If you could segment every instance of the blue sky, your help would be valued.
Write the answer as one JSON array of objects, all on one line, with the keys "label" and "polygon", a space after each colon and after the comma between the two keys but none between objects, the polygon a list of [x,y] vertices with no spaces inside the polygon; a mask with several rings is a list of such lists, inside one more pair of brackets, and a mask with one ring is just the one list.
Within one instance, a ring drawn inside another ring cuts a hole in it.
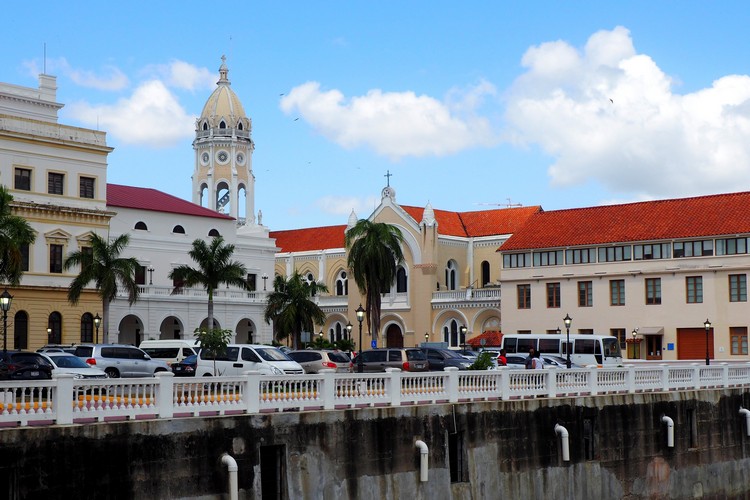
[{"label": "blue sky", "polygon": [[363,218],[376,206],[388,170],[399,203],[458,211],[482,210],[510,204],[542,205],[546,210],[620,202],[748,190],[750,186],[750,47],[747,36],[750,11],[743,2],[652,1],[614,2],[450,2],[436,1],[364,2],[130,2],[124,3],[44,2],[32,12],[18,1],[3,7],[4,28],[0,32],[0,81],[34,87],[43,68],[57,77],[60,122],[104,130],[114,151],[109,158],[108,182],[155,188],[190,200],[195,120],[216,83],[221,56],[225,53],[231,81],[253,123],[256,210],[263,210],[263,224],[275,230],[345,223],[352,208]]}]

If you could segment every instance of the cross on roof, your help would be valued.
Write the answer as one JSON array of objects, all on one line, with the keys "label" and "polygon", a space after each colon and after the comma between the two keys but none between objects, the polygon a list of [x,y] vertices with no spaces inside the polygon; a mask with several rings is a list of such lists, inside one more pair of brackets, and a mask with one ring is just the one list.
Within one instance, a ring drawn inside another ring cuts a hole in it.
[{"label": "cross on roof", "polygon": [[394,174],[390,174],[389,170],[387,170],[387,174],[383,175],[386,177],[387,177],[387,185],[389,188],[390,184],[390,177]]}]

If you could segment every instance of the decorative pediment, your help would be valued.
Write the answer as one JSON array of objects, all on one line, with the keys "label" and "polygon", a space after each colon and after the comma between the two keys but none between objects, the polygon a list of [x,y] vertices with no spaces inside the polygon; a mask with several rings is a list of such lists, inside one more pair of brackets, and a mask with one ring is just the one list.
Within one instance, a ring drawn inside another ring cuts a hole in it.
[{"label": "decorative pediment", "polygon": [[77,243],[78,241],[79,246],[87,246],[90,242],[92,238],[92,237],[95,233],[92,231],[88,231],[86,232],[81,234],[77,236],[76,237]]},{"label": "decorative pediment", "polygon": [[68,241],[72,236],[72,234],[58,228],[59,229],[54,229],[44,234],[45,238],[48,242],[57,243],[64,243]]}]

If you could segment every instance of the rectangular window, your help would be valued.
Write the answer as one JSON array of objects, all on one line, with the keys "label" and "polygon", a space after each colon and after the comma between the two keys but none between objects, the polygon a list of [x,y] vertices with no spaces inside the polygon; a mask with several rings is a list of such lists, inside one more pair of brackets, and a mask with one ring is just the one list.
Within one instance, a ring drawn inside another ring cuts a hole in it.
[{"label": "rectangular window", "polygon": [[702,277],[686,277],[686,303],[703,303],[702,290]]},{"label": "rectangular window", "polygon": [[558,250],[556,251],[534,252],[533,256],[534,266],[538,267],[543,266],[548,266],[563,265],[563,250]]},{"label": "rectangular window", "polygon": [[64,189],[63,191],[64,183],[64,174],[58,173],[48,173],[48,193],[51,194],[60,195],[64,194]]},{"label": "rectangular window", "polygon": [[547,283],[546,287],[547,291],[547,308],[561,308],[560,293],[560,282],[555,282],[553,283]]},{"label": "rectangular window", "polygon": [[599,254],[598,258],[599,262],[606,262],[627,261],[631,261],[631,245],[625,246],[603,247],[599,247]]},{"label": "rectangular window", "polygon": [[145,285],[146,283],[146,267],[141,265],[137,265],[135,272],[135,281],[137,285]]},{"label": "rectangular window", "polygon": [[665,243],[661,244],[651,244],[633,245],[633,260],[640,260],[663,259],[669,258],[671,254],[671,247],[669,243]]},{"label": "rectangular window", "polygon": [[248,290],[252,292],[256,291],[257,287],[257,274],[248,274],[247,277],[247,282]]},{"label": "rectangular window", "polygon": [[15,179],[14,186],[16,190],[22,190],[31,191],[31,170],[22,168],[15,168]]},{"label": "rectangular window", "polygon": [[747,291],[746,274],[738,274],[736,275],[729,275],[729,288],[730,302],[747,302]]},{"label": "rectangular window", "polygon": [[593,307],[592,288],[592,281],[579,281],[578,284],[578,307]]},{"label": "rectangular window", "polygon": [[748,254],[748,249],[747,238],[730,238],[728,239],[724,239],[716,240],[716,251],[717,255],[727,255]]},{"label": "rectangular window", "polygon": [[626,342],[627,336],[626,329],[622,328],[614,328],[609,330],[611,335],[617,338],[621,349],[626,350]]},{"label": "rectangular window", "polygon": [[748,355],[748,338],[747,327],[730,327],[730,333],[731,355]]},{"label": "rectangular window", "polygon": [[28,272],[30,268],[30,247],[27,243],[20,246],[21,258],[21,268],[23,272]]},{"label": "rectangular window", "polygon": [[503,254],[503,268],[509,268],[530,267],[531,259],[531,253],[516,253],[512,254]]},{"label": "rectangular window", "polygon": [[610,280],[610,302],[612,306],[625,306],[625,280],[619,279],[617,280]]},{"label": "rectangular window", "polygon": [[95,179],[88,177],[80,177],[80,197],[83,198],[93,199],[95,196]]},{"label": "rectangular window", "polygon": [[577,264],[596,263],[596,250],[593,248],[584,248],[582,249],[572,249],[566,250],[566,264]]},{"label": "rectangular window", "polygon": [[646,304],[652,305],[661,304],[661,278],[645,278],[646,296]]},{"label": "rectangular window", "polygon": [[675,242],[673,246],[673,257],[676,258],[706,256],[713,256],[713,240],[698,240],[696,241]]},{"label": "rectangular window", "polygon": [[523,284],[521,285],[517,285],[518,303],[518,309],[531,309],[531,290],[529,284]]},{"label": "rectangular window", "polygon": [[63,269],[63,245],[55,244],[51,244],[49,248],[50,248],[49,263],[49,267],[50,273],[62,273]]}]

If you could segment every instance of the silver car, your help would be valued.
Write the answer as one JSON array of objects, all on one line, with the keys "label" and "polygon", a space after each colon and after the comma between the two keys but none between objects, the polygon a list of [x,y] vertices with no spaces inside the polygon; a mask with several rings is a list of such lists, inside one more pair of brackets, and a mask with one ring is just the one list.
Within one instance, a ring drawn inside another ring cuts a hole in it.
[{"label": "silver car", "polygon": [[75,355],[82,359],[90,365],[102,369],[109,378],[131,377],[149,377],[158,372],[164,372],[169,370],[168,364],[161,360],[154,360],[142,350],[134,346],[114,344],[85,344],[76,346]]}]

